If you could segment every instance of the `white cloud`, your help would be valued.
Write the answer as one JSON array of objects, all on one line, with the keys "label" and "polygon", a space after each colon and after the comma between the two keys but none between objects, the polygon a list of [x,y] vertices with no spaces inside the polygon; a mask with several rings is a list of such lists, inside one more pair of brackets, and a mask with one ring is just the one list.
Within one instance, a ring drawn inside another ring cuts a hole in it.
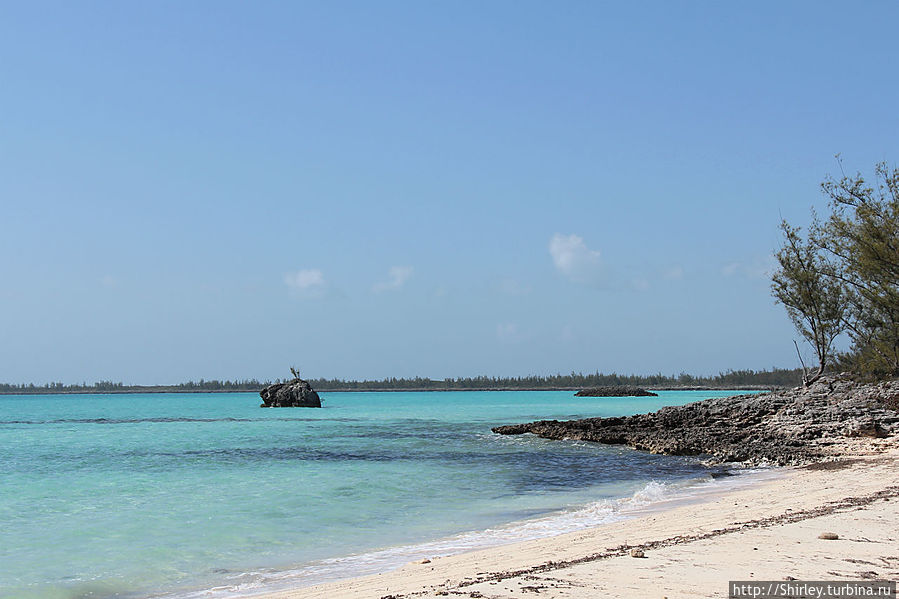
[{"label": "white cloud", "polygon": [[752,280],[768,280],[777,267],[777,262],[773,254],[764,256],[757,256],[747,263],[737,262],[733,262],[722,267],[721,272],[723,276],[730,277],[738,275],[744,278]]},{"label": "white cloud", "polygon": [[646,278],[642,277],[637,277],[632,280],[632,286],[634,290],[639,291],[646,291],[650,289],[650,282]]},{"label": "white cloud", "polygon": [[756,258],[751,265],[747,266],[747,275],[751,278],[766,280],[770,278],[777,269],[778,265],[776,257],[772,254],[769,254],[763,257]]},{"label": "white cloud", "polygon": [[580,282],[599,282],[602,275],[603,267],[599,251],[589,249],[582,238],[574,234],[564,235],[556,233],[551,239],[549,245],[549,252],[558,271],[573,281]]},{"label": "white cloud", "polygon": [[388,281],[380,282],[373,286],[373,291],[377,293],[389,290],[399,289],[406,283],[413,273],[413,268],[410,266],[392,266],[388,272]]},{"label": "white cloud", "polygon": [[728,277],[732,276],[736,274],[740,268],[741,264],[737,262],[733,262],[723,267],[721,271],[723,275]]},{"label": "white cloud", "polygon": [[284,282],[288,287],[292,295],[299,297],[320,297],[327,288],[327,284],[321,271],[317,269],[305,269],[293,272],[287,273],[283,277]]},{"label": "white cloud", "polygon": [[509,295],[515,296],[528,295],[533,289],[528,285],[523,284],[516,280],[512,279],[503,279],[498,283],[497,287],[500,292]]},{"label": "white cloud", "polygon": [[679,280],[683,278],[684,274],[683,267],[679,265],[675,265],[665,270],[663,274],[663,278],[669,280]]},{"label": "white cloud", "polygon": [[498,339],[505,342],[514,342],[522,339],[518,325],[514,323],[502,323],[497,325],[496,332]]}]

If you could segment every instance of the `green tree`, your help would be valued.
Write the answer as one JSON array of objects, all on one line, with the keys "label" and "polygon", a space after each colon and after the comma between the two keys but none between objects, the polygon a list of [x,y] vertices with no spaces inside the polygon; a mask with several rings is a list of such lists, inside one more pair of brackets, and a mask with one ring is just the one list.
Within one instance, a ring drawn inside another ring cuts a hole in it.
[{"label": "green tree", "polygon": [[800,354],[803,370],[803,382],[806,386],[821,377],[831,357],[834,339],[844,330],[844,313],[843,286],[838,277],[833,276],[834,268],[823,256],[820,247],[811,240],[802,238],[799,228],[790,226],[786,221],[782,221],[781,228],[784,238],[784,244],[775,254],[779,267],[772,277],[772,293],[778,302],[784,305],[789,316],[797,330],[814,349],[818,362],[818,369],[813,375],[807,370]]},{"label": "green tree", "polygon": [[874,185],[870,185],[860,173],[850,177],[844,174],[839,180],[828,178],[822,184],[823,191],[830,198],[832,213],[827,221],[817,227],[813,235],[815,243],[825,251],[837,267],[831,275],[844,286],[847,312],[845,323],[854,346],[851,361],[862,374],[899,376],[899,169],[889,169],[884,162],[875,166]]}]

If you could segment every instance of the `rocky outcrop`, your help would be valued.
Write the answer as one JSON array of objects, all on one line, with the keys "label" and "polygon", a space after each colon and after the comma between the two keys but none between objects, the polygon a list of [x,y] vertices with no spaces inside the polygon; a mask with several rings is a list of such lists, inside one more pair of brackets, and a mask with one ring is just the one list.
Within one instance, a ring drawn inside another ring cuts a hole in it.
[{"label": "rocky outcrop", "polygon": [[594,418],[571,421],[543,421],[493,428],[494,433],[507,434],[531,433],[548,439],[576,439],[611,444],[622,444],[655,453],[678,455],[706,455],[714,462],[743,462],[749,464],[800,464],[818,461],[834,455],[834,447],[850,438],[863,436],[882,437],[899,434],[899,412],[895,407],[899,392],[899,380],[865,385],[854,383],[843,375],[823,378],[809,387],[775,392],[710,399],[681,406],[667,407],[653,413],[626,417]]},{"label": "rocky outcrop", "polygon": [[308,381],[296,378],[291,381],[283,383],[277,383],[266,387],[260,392],[263,402],[260,407],[321,407],[321,401],[318,394],[313,389]]},{"label": "rocky outcrop", "polygon": [[586,389],[577,392],[574,396],[581,397],[638,397],[657,396],[657,394],[635,386],[616,385],[614,386],[605,386]]}]

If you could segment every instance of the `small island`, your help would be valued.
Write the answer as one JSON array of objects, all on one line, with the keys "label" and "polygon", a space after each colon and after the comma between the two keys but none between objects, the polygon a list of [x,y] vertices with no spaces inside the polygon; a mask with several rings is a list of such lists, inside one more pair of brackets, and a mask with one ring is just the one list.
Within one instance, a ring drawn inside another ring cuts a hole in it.
[{"label": "small island", "polygon": [[577,397],[643,397],[658,396],[658,394],[635,386],[621,385],[605,386],[584,389],[579,391],[574,395]]}]

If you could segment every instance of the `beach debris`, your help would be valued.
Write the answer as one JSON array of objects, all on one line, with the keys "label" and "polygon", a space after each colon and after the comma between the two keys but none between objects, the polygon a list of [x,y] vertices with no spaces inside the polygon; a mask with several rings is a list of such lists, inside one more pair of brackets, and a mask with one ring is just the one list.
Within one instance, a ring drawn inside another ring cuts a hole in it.
[{"label": "beach debris", "polygon": [[827,540],[837,540],[839,539],[839,535],[835,533],[831,532],[823,532],[818,535],[819,540],[820,539]]},{"label": "beach debris", "polygon": [[634,548],[630,550],[630,556],[636,558],[644,558],[645,556],[644,551],[638,548]]},{"label": "beach debris", "polygon": [[[740,532],[747,528],[754,529],[765,529],[786,524],[804,521],[822,516],[867,506],[888,497],[893,498],[899,497],[899,485],[893,485],[866,495],[848,497],[817,507],[793,510],[789,512],[752,520],[745,523],[734,523],[729,526],[708,531],[671,537],[642,543],[640,547],[651,550],[711,539]],[[492,572],[479,572],[476,577],[462,582],[458,587],[465,587],[477,584],[497,585],[501,582],[520,577],[539,576],[541,580],[546,580],[547,573],[575,566],[628,555],[628,549],[637,549],[626,543],[621,546],[607,548],[603,551],[572,559],[545,562],[519,570]],[[899,562],[899,557],[880,557],[887,567]],[[569,581],[556,580],[568,588],[572,586]],[[843,574],[830,571],[828,575],[840,578]],[[452,582],[448,580],[443,586],[451,586]],[[784,580],[797,580],[792,577],[785,577]]]},{"label": "beach debris", "polygon": [[431,560],[427,558],[423,558],[413,563],[422,564],[426,564],[431,563]]}]

